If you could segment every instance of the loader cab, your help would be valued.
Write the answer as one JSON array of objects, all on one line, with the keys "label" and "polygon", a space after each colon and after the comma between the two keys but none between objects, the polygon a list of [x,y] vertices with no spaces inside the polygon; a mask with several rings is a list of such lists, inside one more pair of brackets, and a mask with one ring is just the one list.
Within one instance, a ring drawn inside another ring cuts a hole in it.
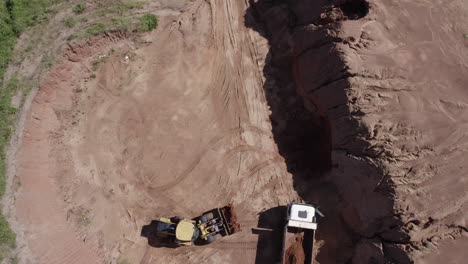
[{"label": "loader cab", "polygon": [[196,226],[196,222],[192,220],[182,219],[177,219],[177,221],[173,221],[168,218],[160,218],[156,226],[156,236],[160,238],[168,239],[168,241],[172,241],[179,245],[192,245],[195,240],[200,236],[200,229]]},{"label": "loader cab", "polygon": [[200,231],[198,227],[196,226],[196,222],[189,220],[182,220],[176,225],[175,235],[178,242],[178,243],[186,245],[191,245],[200,235]]},{"label": "loader cab", "polygon": [[175,235],[176,227],[176,225],[175,224],[161,221],[158,221],[156,227],[156,232],[162,234],[171,235]]}]

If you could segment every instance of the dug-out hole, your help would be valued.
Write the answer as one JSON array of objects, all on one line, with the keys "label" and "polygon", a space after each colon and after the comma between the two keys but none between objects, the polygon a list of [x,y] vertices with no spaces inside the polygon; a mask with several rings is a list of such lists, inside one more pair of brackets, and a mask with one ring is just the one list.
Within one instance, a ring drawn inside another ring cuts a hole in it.
[{"label": "dug-out hole", "polygon": [[356,20],[364,17],[368,14],[369,10],[369,4],[367,1],[363,0],[349,0],[343,4],[338,7],[343,11],[343,12],[346,17],[351,20]]}]

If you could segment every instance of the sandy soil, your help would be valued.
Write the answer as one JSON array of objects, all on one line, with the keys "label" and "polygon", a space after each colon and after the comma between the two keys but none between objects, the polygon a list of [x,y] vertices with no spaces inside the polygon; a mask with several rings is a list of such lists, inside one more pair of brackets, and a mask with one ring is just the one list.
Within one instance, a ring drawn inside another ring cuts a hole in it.
[{"label": "sandy soil", "polygon": [[[30,107],[15,161],[18,190],[16,196],[16,217],[29,252],[24,263],[114,263],[125,260],[131,263],[274,263],[277,259],[284,205],[293,200],[303,200],[320,206],[326,217],[320,220],[315,254],[319,263],[412,263],[440,263],[441,259],[453,259],[455,264],[466,257],[466,181],[464,176],[467,147],[466,126],[468,43],[463,37],[468,21],[464,19],[468,6],[461,1],[371,1],[369,7],[364,0],[340,1],[255,1],[196,1],[173,1],[182,12],[162,12],[158,29],[135,42],[119,34],[107,35],[68,47],[47,76]],[[197,216],[203,212],[229,203],[235,204],[243,231],[208,246],[176,249],[151,247],[140,229],[159,216]],[[97,72],[91,71],[91,63],[100,58],[104,61]]]},{"label": "sandy soil", "polygon": [[[387,245],[388,252],[394,247],[404,248],[417,263],[441,263],[432,260],[434,254],[448,260],[458,258],[445,243],[458,244],[454,247],[466,247],[467,215],[468,198],[466,176],[466,168],[468,139],[466,132],[468,121],[466,86],[468,88],[468,50],[463,35],[468,27],[468,21],[462,18],[468,10],[468,3],[461,1],[436,1],[431,3],[422,1],[394,1],[390,3],[376,1],[371,3],[371,11],[367,19],[360,23],[344,23],[340,36],[354,39],[340,47],[350,68],[352,91],[363,114],[361,121],[369,132],[365,139],[371,144],[366,151],[375,160],[381,162],[386,176],[392,181],[395,189],[394,211],[401,219],[401,225],[409,237],[383,234],[384,241],[392,242]],[[458,251],[459,256],[468,256],[466,252]],[[406,262],[405,258],[398,258],[394,261]]]},{"label": "sandy soil", "polygon": [[[303,199],[322,206],[325,216],[317,233],[319,248],[317,259],[319,263],[344,263],[352,259],[353,263],[383,263],[387,261],[399,263],[438,263],[437,259],[451,259],[453,240],[462,246],[466,244],[466,182],[464,175],[466,159],[466,109],[468,80],[466,76],[468,62],[467,40],[463,38],[468,22],[462,18],[468,6],[460,1],[443,2],[373,1],[292,1],[285,3],[258,0],[253,2],[254,16],[264,26],[252,25],[253,29],[264,33],[271,45],[266,82],[277,83],[283,101],[266,94],[274,116],[284,120],[285,124],[272,127],[281,153],[285,156],[289,170],[293,172],[296,189]],[[284,133],[314,135],[318,126],[324,133],[316,134],[323,139],[316,152],[303,150],[310,157],[320,156],[324,164],[329,141],[332,165],[326,173],[313,173],[296,165],[306,159],[297,157],[289,148],[290,143],[308,144],[303,140],[290,141]],[[313,114],[316,118],[292,120],[287,111]],[[289,98],[294,99],[294,90],[301,95],[303,102],[285,106]],[[304,176],[316,175],[317,179],[303,180]],[[310,126],[311,121],[316,123],[315,128]]]},{"label": "sandy soil", "polygon": [[[24,136],[17,158],[17,175],[21,184],[16,200],[17,214],[35,263],[113,263],[123,259],[133,263],[198,263],[202,260],[208,263],[251,263],[255,261],[258,236],[249,231],[258,224],[258,212],[298,199],[282,158],[277,152],[272,135],[268,109],[263,92],[261,62],[267,51],[266,40],[244,26],[245,2],[194,1],[182,15],[162,17],[159,29],[145,37],[149,43],[136,46],[130,42],[115,36],[93,39],[84,44],[68,48],[57,65],[52,68],[31,106],[24,130]],[[180,216],[194,217],[207,210],[225,205],[231,202],[236,205],[239,220],[246,231],[227,238],[211,246],[180,249],[152,248],[140,234],[142,226],[159,216]],[[90,69],[91,61],[108,56],[94,78]]]}]

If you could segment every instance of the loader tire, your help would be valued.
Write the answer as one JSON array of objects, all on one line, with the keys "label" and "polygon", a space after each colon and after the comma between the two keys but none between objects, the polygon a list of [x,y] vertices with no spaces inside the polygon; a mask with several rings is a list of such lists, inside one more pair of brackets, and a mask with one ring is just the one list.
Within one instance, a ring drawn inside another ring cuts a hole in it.
[{"label": "loader tire", "polygon": [[211,235],[207,237],[207,242],[208,244],[211,243],[215,242],[218,238],[219,237]]},{"label": "loader tire", "polygon": [[207,217],[205,218],[209,221],[213,219],[214,219],[214,217],[213,213],[208,213],[202,216]]}]

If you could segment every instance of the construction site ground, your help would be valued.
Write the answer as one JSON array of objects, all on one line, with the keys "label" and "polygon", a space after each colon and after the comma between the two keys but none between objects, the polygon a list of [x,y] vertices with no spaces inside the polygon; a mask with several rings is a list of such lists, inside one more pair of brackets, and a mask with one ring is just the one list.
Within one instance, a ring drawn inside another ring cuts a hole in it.
[{"label": "construction site ground", "polygon": [[[159,16],[158,29],[147,33],[109,32],[85,39],[69,41],[66,34],[55,28],[63,19],[60,12],[52,21],[50,31],[56,31],[55,47],[60,46],[60,54],[41,78],[41,85],[30,94],[21,111],[9,156],[9,182],[3,208],[17,236],[17,254],[22,263],[72,264],[133,263],[243,263],[270,264],[279,261],[286,204],[292,201],[304,201],[319,206],[325,217],[319,220],[313,257],[320,264],[347,263],[440,263],[449,256],[460,264],[466,257],[467,234],[466,219],[466,160],[468,32],[462,33],[468,26],[464,15],[468,7],[463,1],[394,1],[334,0],[330,1],[210,0],[149,0],[140,13],[151,12]],[[159,217],[196,217],[207,210],[234,204],[242,231],[205,246],[170,248],[151,245],[141,229]],[[33,72],[32,64],[19,67],[25,72]],[[303,240],[299,239],[290,252],[298,251]],[[291,256],[290,261],[305,258],[299,253]],[[36,64],[42,59],[34,57]]]},{"label": "construction site ground", "polygon": [[[157,30],[143,37],[148,42],[137,46],[118,34],[95,37],[83,44],[69,48],[51,69],[31,105],[24,129],[21,148],[18,153],[16,174],[21,184],[16,200],[16,212],[29,248],[31,261],[35,263],[99,263],[126,260],[130,263],[254,263],[259,235],[250,231],[258,225],[258,212],[297,198],[283,160],[276,150],[272,135],[268,109],[263,91],[262,62],[267,51],[267,41],[244,26],[245,3],[241,1],[196,1],[180,16],[162,16]],[[175,216],[194,217],[205,211],[230,203],[235,203],[239,219],[245,231],[208,246],[172,249],[151,247],[140,234],[142,226],[159,216]],[[96,73],[89,66],[99,57],[109,56]]]}]

